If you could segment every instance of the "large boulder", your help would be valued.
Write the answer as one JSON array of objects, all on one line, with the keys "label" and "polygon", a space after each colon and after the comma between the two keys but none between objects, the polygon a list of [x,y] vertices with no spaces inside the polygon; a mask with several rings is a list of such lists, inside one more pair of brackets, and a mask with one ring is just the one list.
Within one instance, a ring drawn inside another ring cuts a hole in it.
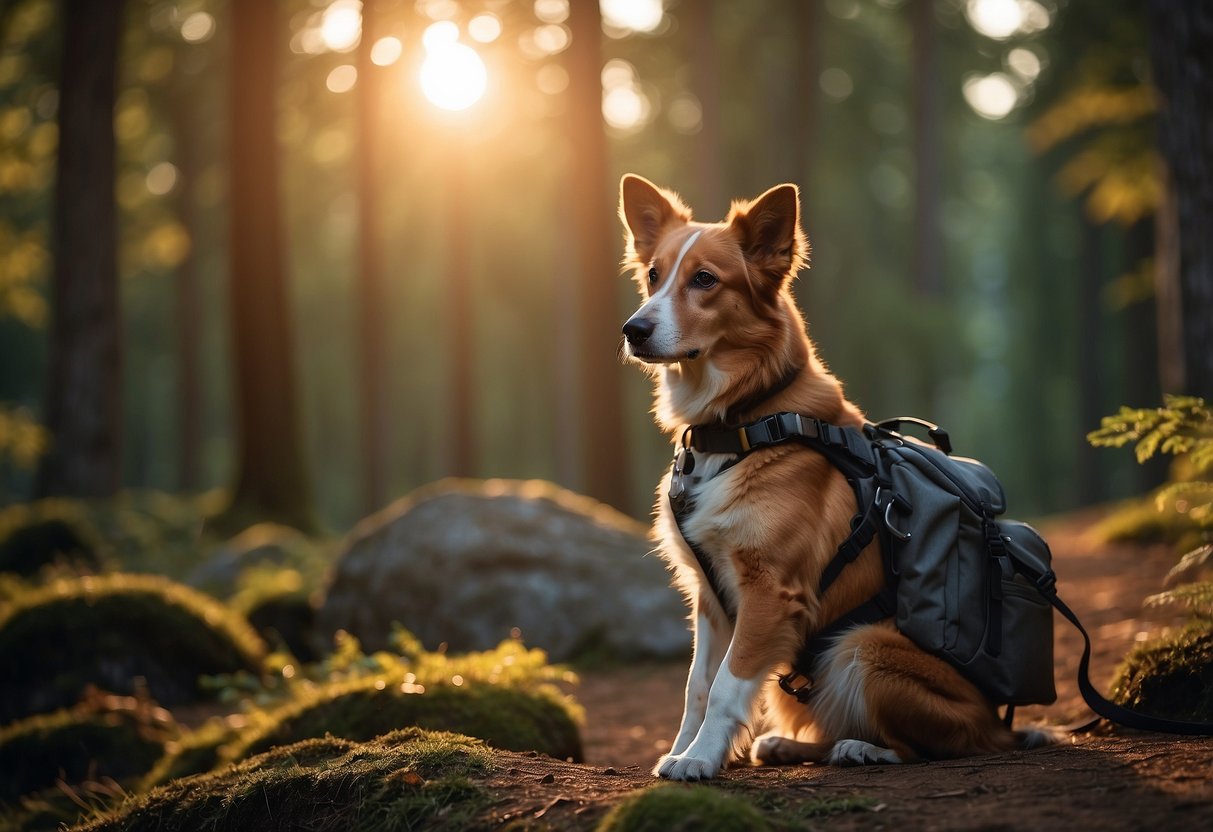
[{"label": "large boulder", "polygon": [[354,530],[337,561],[317,620],[323,638],[342,628],[358,637],[369,650],[385,647],[393,622],[399,622],[432,649],[443,643],[455,651],[490,649],[517,628],[527,643],[544,649],[559,662],[590,653],[626,658],[685,655],[690,645],[685,609],[642,525],[605,505],[541,481],[487,481],[445,480],[417,491],[367,519]]}]

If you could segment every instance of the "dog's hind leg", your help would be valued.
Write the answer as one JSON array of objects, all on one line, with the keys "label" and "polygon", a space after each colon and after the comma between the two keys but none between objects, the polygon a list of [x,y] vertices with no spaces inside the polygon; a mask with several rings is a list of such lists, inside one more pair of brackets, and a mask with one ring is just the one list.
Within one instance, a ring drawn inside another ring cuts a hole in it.
[{"label": "dog's hind leg", "polygon": [[823,761],[834,746],[834,742],[804,742],[770,733],[757,738],[751,749],[751,760],[757,765],[793,765],[803,763],[815,763]]}]

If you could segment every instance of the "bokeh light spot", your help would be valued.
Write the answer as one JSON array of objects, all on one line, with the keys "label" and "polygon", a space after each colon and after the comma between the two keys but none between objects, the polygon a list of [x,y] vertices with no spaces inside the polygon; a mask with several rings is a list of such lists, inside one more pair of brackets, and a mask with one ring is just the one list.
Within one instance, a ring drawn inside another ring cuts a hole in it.
[{"label": "bokeh light spot", "polygon": [[326,79],[326,87],[333,93],[344,93],[350,91],[357,83],[357,69],[353,65],[343,64],[331,70]]},{"label": "bokeh light spot", "polygon": [[373,44],[370,55],[372,63],[378,66],[389,66],[394,63],[401,57],[403,50],[402,42],[397,37],[382,37]]},{"label": "bokeh light spot", "polygon": [[974,76],[965,80],[963,87],[963,95],[970,106],[979,116],[996,121],[1008,115],[1018,102],[1018,92],[1008,76],[1002,73],[994,73],[981,77]]},{"label": "bokeh light spot", "polygon": [[180,29],[181,35],[184,40],[191,43],[199,43],[207,41],[213,36],[215,29],[215,18],[208,13],[199,11],[189,15],[183,20]]}]

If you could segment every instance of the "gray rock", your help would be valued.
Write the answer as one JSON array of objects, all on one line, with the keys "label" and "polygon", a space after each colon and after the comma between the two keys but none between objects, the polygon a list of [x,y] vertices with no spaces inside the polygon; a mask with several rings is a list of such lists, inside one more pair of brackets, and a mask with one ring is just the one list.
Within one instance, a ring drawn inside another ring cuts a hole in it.
[{"label": "gray rock", "polygon": [[304,557],[302,553],[311,545],[305,535],[290,527],[268,522],[263,522],[250,527],[219,546],[187,576],[185,583],[224,598],[235,592],[240,575],[244,570],[256,565],[293,566]]},{"label": "gray rock", "polygon": [[361,522],[351,535],[336,562],[318,618],[319,636],[327,641],[338,628],[349,631],[371,650],[385,647],[392,623],[399,622],[431,649],[445,642],[452,651],[489,649],[518,629],[527,645],[545,649],[553,660],[562,661],[591,650],[622,657],[664,657],[685,655],[691,647],[685,608],[641,525],[605,505],[541,481],[487,481],[445,480],[417,491]]}]

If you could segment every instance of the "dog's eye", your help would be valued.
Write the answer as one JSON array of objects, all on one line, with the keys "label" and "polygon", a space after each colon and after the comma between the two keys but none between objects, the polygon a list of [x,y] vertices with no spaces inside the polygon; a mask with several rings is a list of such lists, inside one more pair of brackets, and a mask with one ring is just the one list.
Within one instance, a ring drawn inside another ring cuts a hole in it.
[{"label": "dog's eye", "polygon": [[697,287],[703,289],[708,289],[713,287],[718,281],[717,277],[710,272],[701,270],[695,274],[692,282]]},{"label": "dog's eye", "polygon": [[658,273],[655,266],[648,271],[648,279],[650,283],[655,283],[658,279]]}]

